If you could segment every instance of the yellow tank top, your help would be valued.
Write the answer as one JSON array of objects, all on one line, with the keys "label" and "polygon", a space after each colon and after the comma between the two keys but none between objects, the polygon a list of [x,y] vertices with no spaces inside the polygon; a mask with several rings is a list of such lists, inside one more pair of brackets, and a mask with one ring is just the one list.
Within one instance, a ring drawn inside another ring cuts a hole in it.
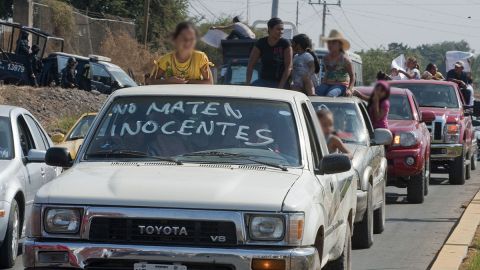
[{"label": "yellow tank top", "polygon": [[162,70],[165,74],[166,78],[173,76],[179,77],[188,80],[200,80],[204,79],[201,72],[208,68],[212,65],[209,60],[206,54],[200,51],[194,51],[191,57],[187,61],[183,62],[178,61],[175,56],[175,52],[171,52],[159,58],[158,60],[154,61],[154,67],[152,73],[152,77],[156,78],[159,70]]}]

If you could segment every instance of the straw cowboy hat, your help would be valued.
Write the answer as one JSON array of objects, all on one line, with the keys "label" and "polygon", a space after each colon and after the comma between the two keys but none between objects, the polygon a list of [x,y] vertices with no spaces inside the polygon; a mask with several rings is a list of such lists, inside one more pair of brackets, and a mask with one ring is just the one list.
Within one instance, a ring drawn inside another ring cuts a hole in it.
[{"label": "straw cowboy hat", "polygon": [[323,37],[322,40],[326,42],[331,41],[340,41],[342,45],[344,51],[346,51],[350,49],[350,42],[347,40],[345,38],[339,31],[334,29],[333,31],[332,29],[328,37]]}]

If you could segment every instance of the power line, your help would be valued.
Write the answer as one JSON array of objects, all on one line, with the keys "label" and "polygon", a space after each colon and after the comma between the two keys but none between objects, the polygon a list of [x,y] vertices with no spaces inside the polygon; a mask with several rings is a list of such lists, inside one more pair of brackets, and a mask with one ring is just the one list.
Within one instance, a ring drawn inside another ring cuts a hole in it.
[{"label": "power line", "polygon": [[337,0],[339,1],[336,3],[327,3],[327,1],[325,0],[316,0],[319,2],[313,2],[313,0],[309,0],[309,4],[313,6],[311,7],[314,7],[314,5],[321,5],[323,6],[322,19],[322,36],[325,36],[326,23],[327,7],[332,5],[341,6],[341,0]]},{"label": "power line", "polygon": [[218,19],[218,16],[209,9],[201,0],[197,0],[197,2],[199,5],[216,19]]},{"label": "power line", "polygon": [[344,9],[340,6],[340,8],[347,22],[350,26],[354,33],[360,40],[361,42],[367,46],[367,48],[369,48],[371,47],[361,36],[357,31],[351,22],[349,18],[345,13]]}]

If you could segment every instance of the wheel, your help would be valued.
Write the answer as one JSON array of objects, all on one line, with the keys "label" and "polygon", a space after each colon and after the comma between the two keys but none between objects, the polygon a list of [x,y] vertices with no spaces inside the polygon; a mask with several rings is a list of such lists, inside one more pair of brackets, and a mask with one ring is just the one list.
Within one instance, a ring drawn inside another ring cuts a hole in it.
[{"label": "wheel", "polygon": [[346,229],[344,245],[343,251],[341,256],[335,260],[328,262],[324,269],[325,270],[351,270],[351,251],[352,247],[351,236],[351,229],[349,224],[347,224]]},{"label": "wheel", "polygon": [[355,224],[352,239],[352,246],[357,249],[365,249],[371,247],[373,243],[373,197],[372,192],[373,194],[373,189],[371,184],[369,184],[367,194],[367,208],[365,211],[363,218],[360,222]]},{"label": "wheel", "polygon": [[0,248],[0,268],[9,268],[13,267],[16,258],[17,258],[20,234],[21,233],[20,222],[20,215],[19,208],[17,202],[13,200],[11,207],[6,235],[2,245]]},{"label": "wheel", "polygon": [[476,153],[472,155],[471,158],[471,166],[470,164],[471,170],[476,170],[477,166],[477,158],[476,158],[478,154]]},{"label": "wheel", "polygon": [[453,162],[452,161],[452,166],[450,170],[449,177],[449,183],[453,185],[462,185],[465,183],[466,175],[466,168],[463,156],[462,156],[455,158]]},{"label": "wheel", "polygon": [[425,186],[425,174],[424,169],[422,172],[416,175],[411,177],[407,187],[407,198],[408,202],[416,204],[419,204],[424,202],[425,190],[424,192]]},{"label": "wheel", "polygon": [[373,230],[374,234],[379,234],[383,232],[384,231],[385,223],[386,200],[386,196],[385,187],[383,187],[383,201],[381,207],[375,210],[374,209],[373,218]]}]

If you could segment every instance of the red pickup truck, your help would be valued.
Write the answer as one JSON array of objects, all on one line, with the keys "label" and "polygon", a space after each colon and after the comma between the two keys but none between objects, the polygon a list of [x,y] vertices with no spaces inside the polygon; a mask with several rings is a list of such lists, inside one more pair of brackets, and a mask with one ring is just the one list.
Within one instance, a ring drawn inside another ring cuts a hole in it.
[{"label": "red pickup truck", "polygon": [[[430,134],[425,123],[435,120],[435,114],[431,111],[420,111],[416,103],[414,95],[407,89],[392,88],[390,98],[390,111],[388,117],[389,128],[393,135],[393,139],[392,144],[387,147],[386,157],[388,164],[388,174],[387,185],[403,188],[407,188],[407,200],[411,203],[422,203],[428,192],[430,173],[429,159],[430,153]],[[371,95],[372,87],[356,88],[364,94]]]},{"label": "red pickup truck", "polygon": [[409,89],[415,96],[421,111],[432,111],[435,115],[435,120],[425,122],[431,134],[431,150],[430,157],[432,173],[449,173],[449,184],[463,185],[466,179],[470,178],[470,171],[477,152],[477,145],[475,141],[474,129],[472,125],[471,113],[471,109],[464,105],[463,97],[456,84],[450,82],[427,80],[410,80],[408,81],[393,81],[389,84],[395,87]]}]

